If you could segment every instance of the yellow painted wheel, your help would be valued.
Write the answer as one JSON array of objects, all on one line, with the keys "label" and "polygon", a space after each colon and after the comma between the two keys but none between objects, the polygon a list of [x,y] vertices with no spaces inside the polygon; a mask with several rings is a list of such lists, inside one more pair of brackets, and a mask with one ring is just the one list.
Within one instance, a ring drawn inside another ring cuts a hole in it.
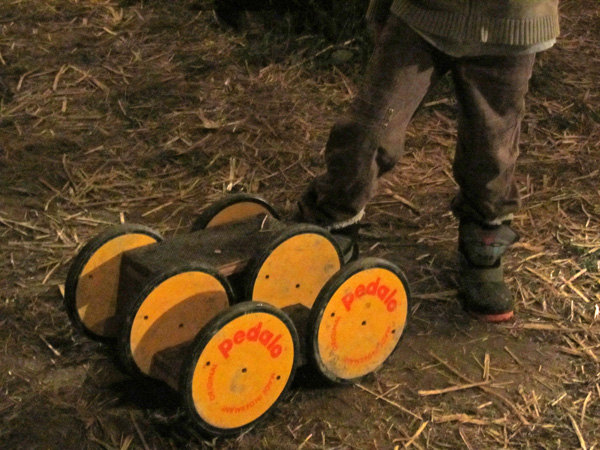
[{"label": "yellow painted wheel", "polygon": [[291,384],[298,362],[299,339],[296,329],[289,318],[279,310],[267,304],[256,302],[243,302],[216,316],[198,335],[191,348],[188,358],[183,367],[179,390],[184,399],[187,411],[202,431],[212,435],[232,435],[244,431],[253,426],[265,416],[283,396]]},{"label": "yellow painted wheel", "polygon": [[319,372],[332,381],[343,383],[354,382],[372,372],[383,364],[396,348],[404,330],[408,317],[410,293],[406,278],[399,268],[387,261],[376,258],[360,259],[345,266],[323,287],[311,312],[308,335],[309,343],[309,356],[313,361]]},{"label": "yellow painted wheel", "polygon": [[113,338],[117,336],[117,323],[116,312],[121,258],[124,253],[139,247],[156,243],[162,241],[161,235],[146,226],[125,224],[114,226],[91,240],[86,244],[75,258],[69,270],[65,285],[65,304],[68,315],[76,328],[93,338],[99,339],[108,338]]},{"label": "yellow painted wheel", "polygon": [[337,241],[324,229],[317,226],[304,224],[289,226],[269,244],[249,265],[249,276],[247,282],[247,297],[254,300],[268,303],[280,309],[298,303],[311,308],[320,290],[325,284],[342,266],[343,258]]},{"label": "yellow painted wheel", "polygon": [[160,370],[155,368],[155,357],[163,351],[182,345],[190,344],[203,327],[220,312],[228,308],[233,299],[233,291],[228,281],[213,268],[198,264],[188,264],[157,275],[148,282],[131,305],[125,316],[120,333],[118,347],[118,356],[127,371],[157,378]]},{"label": "yellow painted wheel", "polygon": [[238,194],[227,195],[204,210],[197,218],[192,226],[191,232],[239,221],[262,214],[279,220],[279,216],[275,210],[267,201],[256,195],[242,193]]}]

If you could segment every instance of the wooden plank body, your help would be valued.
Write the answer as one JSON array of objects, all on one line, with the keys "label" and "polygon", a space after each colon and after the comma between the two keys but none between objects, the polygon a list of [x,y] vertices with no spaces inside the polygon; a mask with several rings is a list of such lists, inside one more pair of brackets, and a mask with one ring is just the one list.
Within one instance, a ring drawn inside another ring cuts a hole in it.
[{"label": "wooden plank body", "polygon": [[[200,264],[210,267],[227,279],[234,289],[234,298],[238,301],[252,300],[245,297],[246,269],[251,261],[288,227],[287,225],[270,216],[260,215],[241,221],[199,230],[188,234],[182,234],[156,244],[132,250],[123,254],[121,263],[117,304],[117,319],[121,322],[120,329],[124,330],[126,320],[131,321],[131,313],[145,288],[158,276],[179,270],[183,267]],[[149,375],[158,378],[175,388],[181,367],[181,360],[191,341],[177,345],[177,348],[161,350],[154,356]],[[302,348],[304,345],[304,338],[309,309],[299,305],[284,310],[292,319],[302,336]],[[343,252],[351,252],[353,244],[349,237],[335,237]],[[306,360],[305,348],[300,353],[303,365]],[[122,339],[121,345],[129,345],[128,339]]]},{"label": "wooden plank body", "polygon": [[122,318],[147,281],[158,274],[174,270],[187,264],[199,263],[210,266],[225,276],[232,276],[233,278],[243,270],[257,251],[269,242],[285,226],[280,222],[268,216],[256,216],[247,220],[179,235],[155,245],[148,246],[141,251],[132,251],[123,253],[116,314]]},{"label": "wooden plank body", "polygon": [[227,277],[243,269],[253,255],[286,226],[279,221],[267,216],[256,216],[247,220],[201,230],[187,234],[178,235],[159,244],[150,246],[139,251],[132,251],[125,254],[123,264],[129,264],[137,268],[138,272],[156,273],[180,266],[184,263],[200,262],[211,266]]},{"label": "wooden plank body", "polygon": [[[160,272],[165,272],[188,263],[202,263],[212,267],[229,279],[234,289],[243,295],[243,273],[248,264],[257,253],[287,227],[284,223],[270,216],[261,215],[242,221],[179,235],[159,243],[127,252],[122,256],[118,301],[118,311],[122,311],[128,304],[127,300],[134,297],[146,280]],[[352,251],[353,241],[344,235],[333,235],[344,255]]]},{"label": "wooden plank body", "polygon": [[188,354],[189,348],[193,341],[188,341],[177,346],[168,348],[157,353],[154,357],[151,370],[149,375],[153,378],[161,380],[175,390],[179,390],[179,380],[183,363]]}]

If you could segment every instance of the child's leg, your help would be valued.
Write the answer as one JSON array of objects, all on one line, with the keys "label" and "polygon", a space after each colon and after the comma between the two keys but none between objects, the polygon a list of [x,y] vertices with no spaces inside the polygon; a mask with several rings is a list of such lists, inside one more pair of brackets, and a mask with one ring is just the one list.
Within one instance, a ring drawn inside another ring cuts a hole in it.
[{"label": "child's leg", "polygon": [[532,70],[535,55],[518,56],[490,56],[459,59],[454,66],[452,72],[460,109],[458,124],[458,139],[454,167],[455,178],[461,190],[453,205],[453,210],[458,217],[471,219],[481,222],[490,222],[507,216],[518,209],[520,202],[514,179],[515,164],[518,154],[520,126],[524,110],[524,100]]},{"label": "child's leg", "polygon": [[379,176],[388,171],[394,166],[403,149],[406,126],[421,101],[433,83],[447,71],[449,59],[427,43],[407,25],[392,15],[385,26],[370,62],[362,88],[349,111],[332,127],[325,153],[327,172],[314,180],[299,203],[301,219],[327,226],[338,228],[357,222],[361,217],[365,206],[372,196]]}]

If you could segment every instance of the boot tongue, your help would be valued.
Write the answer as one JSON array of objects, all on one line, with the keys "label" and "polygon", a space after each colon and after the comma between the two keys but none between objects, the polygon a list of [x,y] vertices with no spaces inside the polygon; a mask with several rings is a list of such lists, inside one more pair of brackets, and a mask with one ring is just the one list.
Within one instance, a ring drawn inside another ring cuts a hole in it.
[{"label": "boot tongue", "polygon": [[499,234],[499,238],[503,241],[507,243],[507,245],[511,245],[519,241],[520,237],[510,226],[506,225],[501,225],[500,227]]},{"label": "boot tongue", "polygon": [[483,267],[487,267],[495,265],[508,247],[519,240],[518,234],[511,229],[508,225],[490,226],[483,226],[473,222],[461,223],[459,227],[459,250],[472,265]]},{"label": "boot tongue", "polygon": [[518,241],[520,237],[511,227],[505,224],[497,225],[480,225],[474,222],[468,222],[466,223],[461,223],[459,227],[459,236],[467,240],[479,240],[484,245],[492,245],[497,244],[510,245]]}]

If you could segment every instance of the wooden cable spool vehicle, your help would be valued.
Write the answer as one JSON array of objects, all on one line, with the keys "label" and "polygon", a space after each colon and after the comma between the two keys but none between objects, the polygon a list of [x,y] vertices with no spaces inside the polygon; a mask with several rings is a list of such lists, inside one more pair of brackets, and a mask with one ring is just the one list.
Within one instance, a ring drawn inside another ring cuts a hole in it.
[{"label": "wooden cable spool vehicle", "polygon": [[163,240],[160,234],[143,225],[116,225],[89,241],[75,258],[68,273],[65,289],[65,303],[68,314],[75,327],[90,337],[115,343],[117,359],[129,373],[162,380],[180,393],[189,415],[203,432],[212,435],[234,435],[252,427],[266,415],[288,390],[298,367],[309,364],[326,379],[338,383],[353,383],[381,366],[397,346],[405,327],[409,308],[409,286],[400,269],[386,260],[375,258],[358,259],[355,244],[348,236],[332,234],[317,225],[283,223],[272,206],[259,197],[246,194],[226,196],[205,210],[193,225],[191,232]]}]

